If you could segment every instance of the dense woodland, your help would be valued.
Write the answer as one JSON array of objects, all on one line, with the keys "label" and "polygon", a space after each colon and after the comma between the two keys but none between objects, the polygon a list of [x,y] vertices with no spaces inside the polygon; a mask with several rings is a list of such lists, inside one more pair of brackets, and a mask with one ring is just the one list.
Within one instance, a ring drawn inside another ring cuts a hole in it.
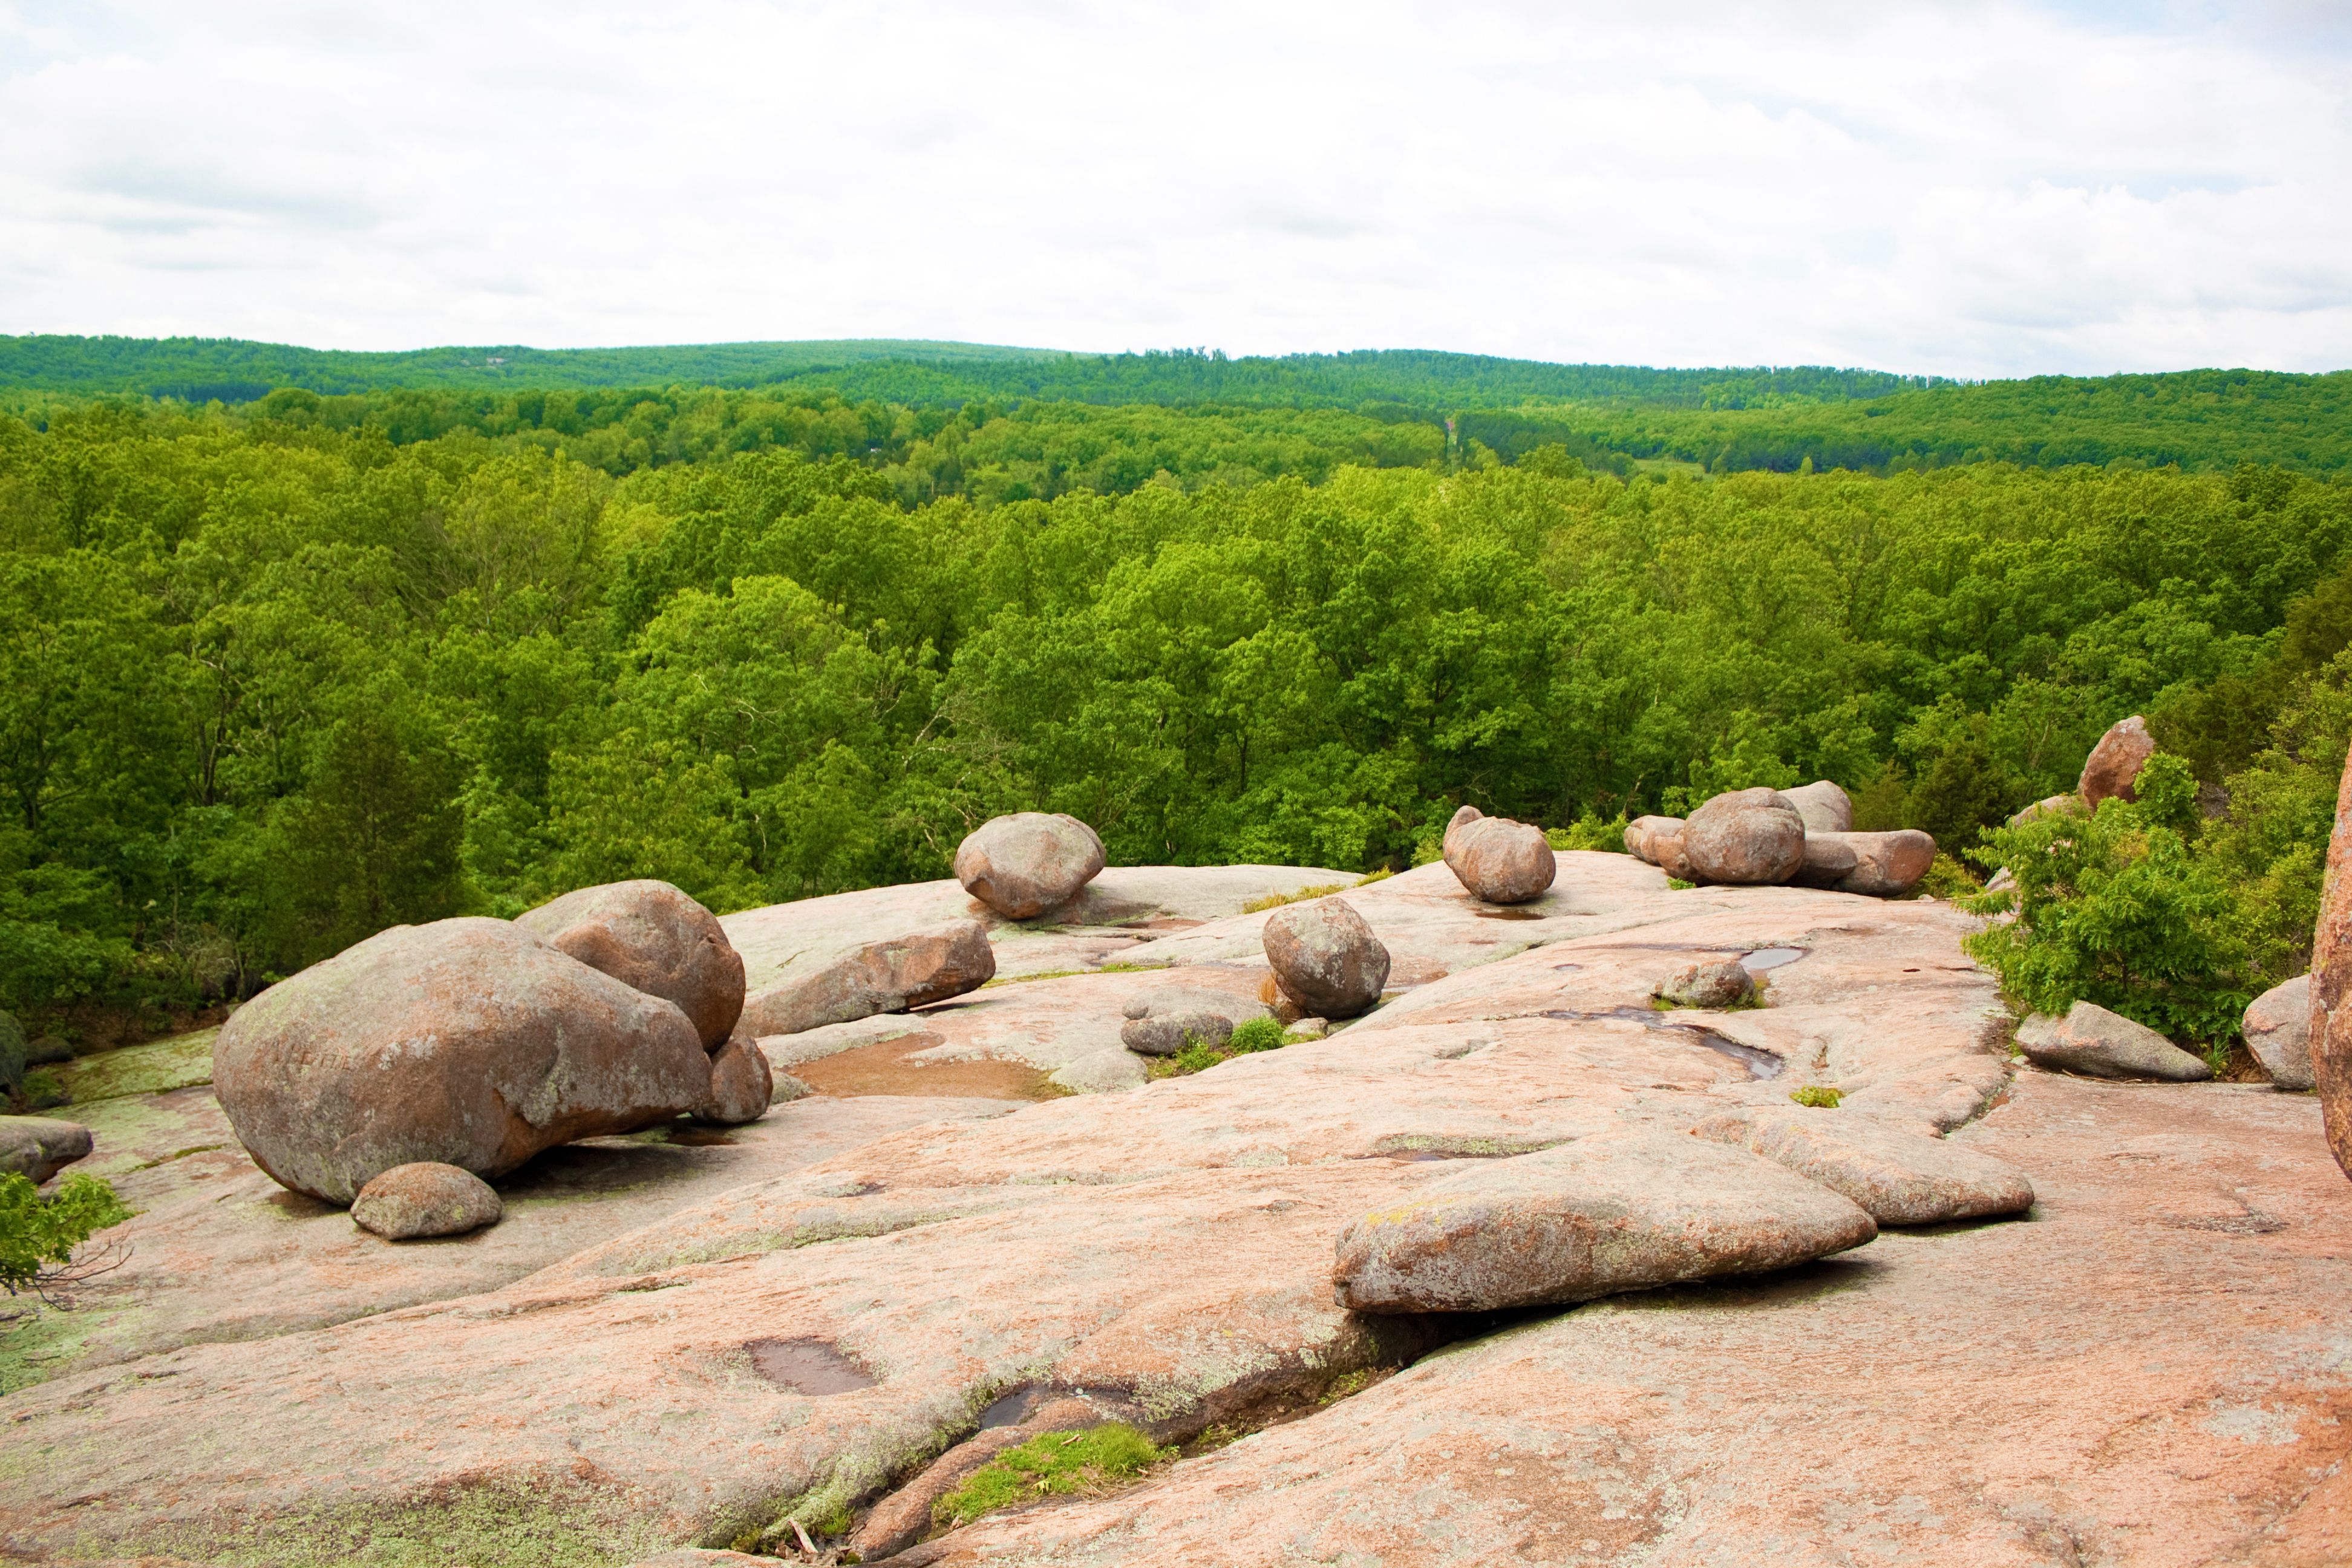
[{"label": "dense woodland", "polygon": [[[2201,786],[2204,808],[2115,825],[2113,871],[2179,849],[2171,894],[2126,909],[2174,965],[2157,979],[2092,943],[2062,985],[2099,996],[2155,984],[2176,1034],[2209,1036],[2226,1002],[2301,963],[2352,702],[2352,495],[2336,458],[2240,463],[2230,454],[2344,441],[2323,413],[2343,377],[2171,379],[2148,408],[2057,394],[2044,423],[1964,410],[2023,407],[2036,384],[1902,391],[1878,401],[1953,398],[1933,463],[1665,466],[1523,408],[1459,413],[1454,432],[1405,408],[1026,400],[905,403],[804,389],[281,392],[236,407],[44,395],[0,429],[0,1004],[27,1010],[243,994],[387,924],[472,910],[509,914],[573,885],[657,875],[722,910],[944,873],[961,833],[999,810],[1061,808],[1097,825],[1115,862],[1282,861],[1357,871],[1413,864],[1461,802],[1608,841],[1612,821],[1731,787],[1831,776],[1855,792],[1864,826],[1922,826],[1963,852],[2021,804],[2065,789],[2105,724],[2141,710]],[[2045,453],[2109,443],[2206,396],[2177,467],[2126,453],[2097,467],[1988,460],[1996,427]],[[1741,409],[1620,405],[1628,430],[1738,417]],[[1837,425],[1871,400],[1748,410]]]}]

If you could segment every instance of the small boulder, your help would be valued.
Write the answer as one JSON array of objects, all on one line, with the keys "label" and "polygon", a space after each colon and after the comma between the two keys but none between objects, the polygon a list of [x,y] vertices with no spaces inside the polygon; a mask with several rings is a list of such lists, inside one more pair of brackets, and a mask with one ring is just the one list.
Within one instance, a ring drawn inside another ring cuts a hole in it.
[{"label": "small boulder", "polygon": [[1125,1047],[1112,1047],[1081,1055],[1049,1075],[1048,1081],[1056,1087],[1077,1093],[1119,1092],[1139,1087],[1148,1081],[1148,1070],[1142,1058]]},{"label": "small boulder", "polygon": [[1719,795],[1704,803],[1687,820],[1681,837],[1682,852],[1695,881],[1739,885],[1785,883],[1802,868],[1806,826],[1793,806],[1772,789],[1757,788]]},{"label": "small boulder", "polygon": [[976,920],[959,919],[851,949],[834,960],[789,982],[754,993],[744,1004],[740,1028],[756,1037],[790,1034],[929,1005],[978,988],[995,974],[995,954],[985,926]]},{"label": "small boulder", "polygon": [[1070,901],[1105,867],[1107,858],[1099,838],[1088,825],[1064,814],[1021,813],[992,818],[962,841],[954,858],[954,873],[965,890],[1000,914],[1013,919],[1029,919]]},{"label": "small boulder", "polygon": [[1293,1017],[1311,1014],[1328,1018],[1350,1017],[1370,1009],[1379,1000],[1391,969],[1391,954],[1362,918],[1344,899],[1332,896],[1278,908],[1266,918],[1262,942],[1280,993],[1298,1008]]},{"label": "small boulder", "polygon": [[1194,1039],[1213,1048],[1224,1045],[1235,1029],[1233,1020],[1213,1012],[1186,1011],[1158,1014],[1125,1022],[1121,1030],[1121,1040],[1126,1048],[1145,1056],[1175,1056]]},{"label": "small boulder", "polygon": [[1935,859],[1937,846],[1932,837],[1917,829],[1874,833],[1809,832],[1803,843],[1803,862],[1793,880],[1801,885],[1879,897],[1895,897],[1909,892],[1926,875]]},{"label": "small boulder", "polygon": [[2251,1004],[2243,1016],[2242,1033],[2249,1048],[2275,1086],[2284,1090],[2307,1091],[2315,1087],[2310,1047],[2311,1009],[2311,977],[2307,973],[2269,989]]},{"label": "small boulder", "polygon": [[453,1165],[431,1161],[397,1165],[374,1176],[359,1190],[351,1208],[351,1217],[359,1227],[390,1240],[417,1239],[460,1235],[498,1223],[503,1217],[502,1201],[490,1186],[472,1173]]},{"label": "small boulder", "polygon": [[1475,897],[1490,903],[1507,905],[1522,903],[1539,896],[1551,886],[1557,872],[1556,857],[1541,828],[1507,819],[1480,817],[1449,830],[1444,860],[1461,883]]},{"label": "small boulder", "polygon": [[2152,1029],[2087,1001],[2077,1001],[2063,1020],[2038,1014],[2029,1016],[2017,1030],[2017,1044],[2029,1058],[2042,1065],[2090,1076],[2113,1079],[2152,1079],[2174,1081],[2197,1081],[2211,1078],[2210,1066],[2201,1058],[2179,1047]]},{"label": "small boulder", "polygon": [[1661,865],[1659,839],[1669,837],[1679,839],[1685,826],[1684,818],[1647,815],[1634,818],[1625,828],[1623,837],[1627,851],[1635,858],[1652,865]]},{"label": "small boulder", "polygon": [[515,923],[575,959],[637,990],[675,1003],[694,1026],[706,1049],[716,1050],[726,1041],[740,1016],[745,998],[744,966],[716,918],[700,903],[667,881],[639,879],[579,889],[518,917]]},{"label": "small boulder", "polygon": [[1706,1009],[1721,1009],[1743,1005],[1755,998],[1755,976],[1738,962],[1711,962],[1688,965],[1658,985],[1653,994],[1672,1005]]},{"label": "small boulder", "polygon": [[1692,1130],[1697,1137],[1746,1149],[1835,1191],[1864,1209],[1881,1226],[1920,1225],[2023,1212],[2033,1205],[2036,1194],[2023,1174],[2004,1162],[1948,1141],[1902,1130],[1853,1110],[1808,1110],[1793,1108],[1742,1110],[1709,1119]]},{"label": "small boulder", "polygon": [[766,1113],[772,1104],[775,1083],[772,1065],[751,1037],[740,1034],[730,1037],[710,1058],[710,1080],[706,1099],[693,1112],[698,1120],[720,1125],[739,1125],[756,1121]]},{"label": "small boulder", "polygon": [[0,1172],[26,1175],[36,1185],[42,1184],[66,1166],[88,1156],[94,1147],[92,1133],[88,1128],[60,1120],[26,1116],[0,1116]]},{"label": "small boulder", "polygon": [[1301,1041],[1322,1040],[1329,1035],[1330,1026],[1328,1019],[1315,1016],[1303,1016],[1289,1025],[1286,1032],[1291,1039]]},{"label": "small boulder", "polygon": [[2043,798],[2021,809],[2007,819],[2006,826],[2012,827],[2021,826],[2047,816],[2084,814],[2085,808],[2082,797],[2072,794],[2063,794]]},{"label": "small boulder", "polygon": [[1376,1313],[1485,1310],[1577,1301],[1642,1288],[1788,1267],[1864,1244],[1876,1237],[1876,1225],[1865,1211],[1843,1196],[1746,1151],[1664,1131],[1644,1131],[1586,1138],[1518,1157],[1478,1161],[1354,1222],[1339,1238],[1334,1273],[1335,1299],[1342,1309]]},{"label": "small boulder", "polygon": [[2076,794],[2092,811],[2105,799],[2119,798],[2128,802],[2136,799],[2135,783],[2142,768],[2157,748],[2142,716],[2135,715],[2118,721],[2103,735],[2085,762]]},{"label": "small boulder", "polygon": [[629,1131],[698,1108],[709,1095],[710,1062],[695,1028],[675,1004],[637,990],[569,956],[509,921],[463,918],[389,929],[262,992],[228,1019],[213,1047],[214,1089],[237,1136],[262,1169],[283,1185],[332,1204],[348,1205],[369,1180],[395,1165],[430,1160],[496,1177],[545,1149],[581,1138]]},{"label": "small boulder", "polygon": [[1853,830],[1852,799],[1843,788],[1831,781],[1822,780],[1780,793],[1798,813],[1809,835],[1830,833],[1843,834]]}]

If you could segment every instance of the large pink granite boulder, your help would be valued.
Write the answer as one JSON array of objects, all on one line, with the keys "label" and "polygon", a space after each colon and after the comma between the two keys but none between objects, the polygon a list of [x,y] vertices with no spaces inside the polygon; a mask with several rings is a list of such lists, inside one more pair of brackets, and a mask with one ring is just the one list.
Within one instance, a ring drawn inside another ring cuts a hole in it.
[{"label": "large pink granite boulder", "polygon": [[2078,785],[2077,795],[2093,811],[2105,799],[2119,798],[2128,802],[2136,799],[2136,781],[2142,768],[2157,748],[2143,718],[2135,714],[2117,722],[2104,734],[2086,760]]},{"label": "large pink granite boulder", "polygon": [[1106,855],[1098,836],[1085,823],[1065,814],[1019,813],[990,819],[962,841],[954,858],[955,876],[968,892],[999,913],[1013,919],[1030,919],[1068,902],[1106,867]]},{"label": "large pink granite boulder", "polygon": [[1467,805],[1457,812],[1444,838],[1444,858],[1468,892],[1486,902],[1507,905],[1527,902],[1549,889],[1557,874],[1556,857],[1541,828],[1508,819],[1486,817]]},{"label": "large pink granite boulder", "polygon": [[577,960],[642,992],[673,1002],[687,1015],[706,1049],[717,1049],[734,1027],[742,1010],[745,990],[743,964],[715,918],[703,905],[667,882],[643,879],[576,889],[517,918],[515,923]]},{"label": "large pink granite boulder", "polygon": [[1370,1009],[1379,1000],[1391,967],[1390,952],[1351,905],[1336,896],[1279,908],[1265,920],[1262,945],[1281,993],[1297,1004],[1301,1015],[1329,1018],[1350,1017]]},{"label": "large pink granite boulder", "polygon": [[1717,795],[1698,807],[1686,821],[1679,838],[1691,879],[1705,883],[1744,885],[1786,883],[1803,867],[1806,827],[1799,812],[1773,789],[1757,788]]}]

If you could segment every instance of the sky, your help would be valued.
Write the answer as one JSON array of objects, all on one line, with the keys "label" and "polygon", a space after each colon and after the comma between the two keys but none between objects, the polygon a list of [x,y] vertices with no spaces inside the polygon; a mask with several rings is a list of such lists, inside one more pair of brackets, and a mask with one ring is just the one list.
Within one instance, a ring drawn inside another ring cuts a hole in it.
[{"label": "sky", "polygon": [[1453,0],[1446,4],[867,0],[856,4],[179,0],[172,4],[0,3],[0,331],[230,336],[342,349],[517,343],[545,347],[865,337],[948,339],[1089,351],[1204,346],[1238,353],[1428,347],[1558,361],[1683,365],[1822,363],[1974,377],[2233,365],[2314,371],[2352,366],[2352,4],[1681,4],[1671,8]]}]

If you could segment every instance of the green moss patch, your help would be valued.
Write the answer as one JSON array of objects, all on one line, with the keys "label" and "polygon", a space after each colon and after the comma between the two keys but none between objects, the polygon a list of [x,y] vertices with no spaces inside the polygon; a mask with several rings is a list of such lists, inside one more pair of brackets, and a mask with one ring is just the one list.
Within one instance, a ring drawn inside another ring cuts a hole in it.
[{"label": "green moss patch", "polygon": [[942,1528],[957,1528],[999,1509],[1051,1496],[1099,1493],[1131,1480],[1168,1454],[1132,1426],[1113,1422],[1081,1432],[1047,1434],[1014,1447],[972,1474],[962,1485],[936,1501],[933,1510],[934,1523]]},{"label": "green moss patch", "polygon": [[211,1082],[213,1045],[219,1030],[215,1027],[146,1044],[103,1052],[53,1068],[71,1103],[81,1103],[136,1094],[161,1092]]},{"label": "green moss patch", "polygon": [[1805,1085],[1792,1091],[1789,1097],[1799,1105],[1810,1108],[1834,1109],[1840,1105],[1843,1092],[1833,1087],[1819,1085]]}]

